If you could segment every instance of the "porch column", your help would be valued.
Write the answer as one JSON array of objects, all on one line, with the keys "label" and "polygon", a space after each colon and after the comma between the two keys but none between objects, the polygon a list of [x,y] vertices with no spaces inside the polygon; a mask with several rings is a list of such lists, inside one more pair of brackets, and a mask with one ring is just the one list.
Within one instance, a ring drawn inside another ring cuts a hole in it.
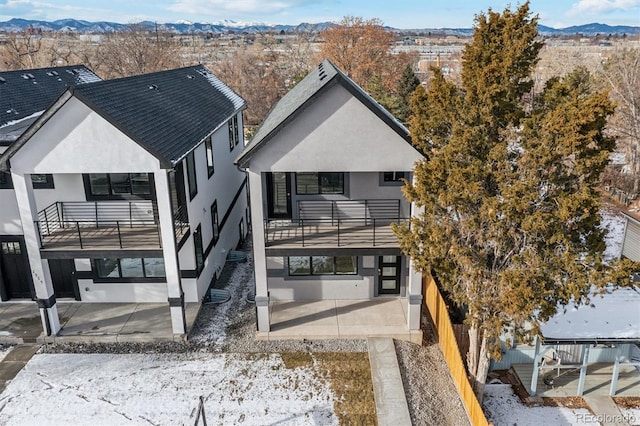
[{"label": "porch column", "polygon": [[534,338],[534,353],[533,368],[531,382],[529,392],[529,396],[535,396],[537,392],[537,386],[539,371],[539,365],[541,360],[540,347],[540,339],[537,334]]},{"label": "porch column", "polygon": [[620,363],[622,356],[622,347],[627,345],[616,344],[616,350],[615,361],[612,376],[609,395],[612,397],[616,395],[618,379],[619,377]]},{"label": "porch column", "polygon": [[583,348],[583,356],[582,365],[580,368],[580,375],[577,392],[577,396],[582,396],[583,394],[587,371],[587,366],[589,353],[589,349],[590,345],[584,343]]},{"label": "porch column", "polygon": [[42,259],[40,255],[40,236],[37,223],[38,213],[32,186],[31,175],[12,172],[12,178],[18,206],[34,287],[36,300],[40,313],[44,331],[47,336],[56,335],[61,329],[54,290],[47,261]]},{"label": "porch column", "polygon": [[159,225],[164,261],[167,284],[168,299],[170,310],[173,334],[181,335],[187,332],[183,289],[181,285],[180,270],[178,258],[178,253],[175,236],[174,223],[171,206],[169,183],[167,170],[160,170],[154,180],[156,193]]},{"label": "porch column", "polygon": [[270,323],[269,319],[270,315],[265,246],[264,213],[262,184],[260,173],[248,171],[248,178],[250,194],[250,206],[252,218],[252,229],[254,264],[255,292],[255,301],[257,313],[258,332],[270,332]]},{"label": "porch column", "polygon": [[408,296],[407,323],[409,330],[420,330],[421,324],[421,309],[423,301],[422,288],[422,274],[416,270],[414,262],[412,258],[409,258]]}]

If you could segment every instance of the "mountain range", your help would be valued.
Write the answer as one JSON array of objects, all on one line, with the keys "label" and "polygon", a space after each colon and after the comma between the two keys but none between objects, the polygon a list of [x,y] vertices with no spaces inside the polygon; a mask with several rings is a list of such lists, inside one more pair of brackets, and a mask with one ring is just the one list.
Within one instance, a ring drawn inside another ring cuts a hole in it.
[{"label": "mountain range", "polygon": [[[269,25],[262,23],[249,23],[227,20],[211,23],[195,23],[188,21],[180,20],[173,23],[164,23],[160,24],[149,21],[145,21],[138,23],[152,29],[179,34],[206,33],[218,34],[223,33],[249,33],[272,32],[284,32],[288,33],[305,32],[317,33],[333,25],[329,22],[315,23],[301,23],[297,25]],[[19,32],[29,28],[40,29],[44,31],[61,31],[85,33],[95,33],[116,32],[124,30],[130,25],[105,21],[94,22],[74,19],[64,19],[52,21],[30,20],[18,18],[14,18],[0,23],[0,32]],[[640,34],[640,26],[613,26],[597,23],[588,24],[557,29],[550,27],[539,25],[539,32],[545,36],[582,34],[587,36],[599,34],[636,35]],[[468,36],[474,32],[471,28],[436,28],[402,29],[388,27],[389,29],[400,32],[423,33],[440,33],[448,35]]]}]

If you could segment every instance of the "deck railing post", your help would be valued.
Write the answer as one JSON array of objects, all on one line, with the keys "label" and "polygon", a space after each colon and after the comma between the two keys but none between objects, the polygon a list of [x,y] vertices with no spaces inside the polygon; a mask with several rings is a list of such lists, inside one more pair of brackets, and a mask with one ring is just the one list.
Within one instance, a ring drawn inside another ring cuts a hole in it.
[{"label": "deck railing post", "polygon": [[132,222],[132,202],[129,201],[128,203],[129,207],[129,214],[130,224],[130,228],[132,228],[133,227]]},{"label": "deck railing post", "polygon": [[336,202],[334,201],[332,201],[331,204],[331,223],[332,227],[334,225],[335,211],[335,206]]},{"label": "deck railing post", "polygon": [[[45,208],[44,213],[45,219],[45,223],[47,231],[47,234],[50,235],[51,233],[49,228],[49,224],[47,211]],[[40,227],[38,227],[40,234],[41,230]]]},{"label": "deck railing post", "polygon": [[119,244],[120,248],[123,248],[122,243],[121,233],[120,230],[119,221],[116,221],[116,225],[117,229]]},{"label": "deck railing post", "polygon": [[337,231],[338,229],[337,238],[337,246],[340,247],[340,219],[338,219],[337,224]]},{"label": "deck railing post", "polygon": [[95,217],[96,228],[99,228],[98,215],[98,206],[97,201],[94,201]]},{"label": "deck railing post", "polygon": [[156,227],[158,239],[160,249],[161,247],[162,249],[162,238],[160,232],[160,227],[159,223],[156,222]]},{"label": "deck railing post", "polygon": [[305,244],[304,227],[304,219],[300,218],[299,217],[299,221],[301,229],[302,245],[304,248]]},{"label": "deck railing post", "polygon": [[375,248],[376,244],[376,219],[374,218],[372,219],[373,225],[373,245]]},{"label": "deck railing post", "polygon": [[368,224],[368,219],[367,215],[368,207],[368,200],[365,199],[364,208],[364,215],[363,215],[365,222],[365,226],[369,225]]},{"label": "deck railing post", "polygon": [[79,223],[80,222],[76,221],[76,226],[79,240],[80,248],[83,249],[83,246],[81,234]]}]

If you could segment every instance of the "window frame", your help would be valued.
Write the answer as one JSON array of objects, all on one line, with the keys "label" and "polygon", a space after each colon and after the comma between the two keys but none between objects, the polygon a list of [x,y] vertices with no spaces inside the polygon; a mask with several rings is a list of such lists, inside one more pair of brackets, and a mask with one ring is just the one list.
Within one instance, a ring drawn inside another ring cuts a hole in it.
[{"label": "window frame", "polygon": [[[112,200],[155,200],[155,187],[154,174],[150,172],[134,172],[132,173],[85,173],[82,175],[85,189],[85,194],[87,201]],[[118,174],[127,174],[129,183],[129,192],[125,193],[115,193],[112,188],[111,175],[115,175]],[[92,191],[91,175],[106,175],[107,194],[94,194]],[[140,175],[144,173],[147,177],[148,185],[148,193],[133,193],[133,175]]]},{"label": "window frame", "polygon": [[9,171],[5,172],[6,171],[0,171],[0,189],[13,189],[13,183],[11,174]]},{"label": "window frame", "polygon": [[214,156],[212,138],[210,134],[205,141],[205,154],[207,166],[208,176],[210,178],[214,175],[215,171],[214,162]]},{"label": "window frame", "polygon": [[[340,277],[344,276],[348,277],[359,276],[359,271],[358,256],[287,256],[287,273],[288,277]],[[323,257],[328,258],[332,258],[332,268],[333,272],[329,273],[314,273],[314,257],[319,258]],[[337,259],[341,257],[349,257],[354,258],[355,272],[351,273],[341,273],[337,272]],[[292,273],[290,263],[292,258],[308,258],[309,272],[307,273]]]},{"label": "window frame", "polygon": [[[391,172],[380,172],[380,186],[403,186],[404,182],[400,179],[404,179],[408,180],[409,176],[409,172],[399,171],[393,171]],[[392,180],[387,180],[388,174],[391,173]]]},{"label": "window frame", "polygon": [[[296,172],[296,182],[295,187],[297,195],[345,195],[345,172]],[[335,174],[340,175],[341,185],[341,192],[326,192],[322,190],[322,177],[329,174]],[[318,192],[300,192],[299,185],[299,181],[298,176],[303,175],[312,175],[314,174],[316,175]]]},{"label": "window frame", "polygon": [[[53,175],[51,174],[31,174],[32,184],[32,188],[35,189],[54,189],[54,182]],[[40,176],[44,177],[44,181],[40,182],[35,182],[33,179],[34,176]]]},{"label": "window frame", "polygon": [[[201,228],[201,224],[199,224],[196,229],[193,233],[194,243],[194,252],[195,268],[197,277],[199,277],[201,273],[204,269],[205,261],[205,254],[202,236]],[[198,254],[200,254],[200,262],[199,259]]]},{"label": "window frame", "polygon": [[[164,258],[141,258],[137,257],[133,258],[128,258],[97,258],[91,260],[91,264],[93,280],[96,283],[162,283],[166,282],[166,269],[164,276],[147,276],[147,270],[145,264],[145,260],[152,259],[162,259],[164,265]],[[141,265],[142,276],[132,277],[124,277],[122,271],[122,259],[135,259],[140,261]],[[115,260],[117,265],[118,277],[108,277],[100,276],[99,271],[99,260]]]},{"label": "window frame", "polygon": [[197,182],[197,173],[195,159],[195,152],[191,151],[187,156],[185,160],[186,162],[187,183],[189,188],[190,201],[194,199],[198,193]]},{"label": "window frame", "polygon": [[220,234],[220,225],[218,212],[217,205],[217,200],[214,200],[211,206],[210,212],[211,216],[212,230],[212,237],[213,245],[215,246],[219,240]]}]

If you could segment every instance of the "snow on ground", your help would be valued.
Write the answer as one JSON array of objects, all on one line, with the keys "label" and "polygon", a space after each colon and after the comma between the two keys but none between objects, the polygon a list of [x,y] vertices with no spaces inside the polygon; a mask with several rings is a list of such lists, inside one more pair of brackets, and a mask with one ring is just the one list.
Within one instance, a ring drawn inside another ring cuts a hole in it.
[{"label": "snow on ground", "polygon": [[4,358],[13,347],[9,345],[0,345],[0,362]]},{"label": "snow on ground", "polygon": [[588,409],[575,409],[563,407],[550,407],[546,406],[530,407],[523,404],[513,391],[510,384],[486,384],[484,393],[483,408],[488,420],[496,426],[509,426],[513,425],[522,426],[557,425],[567,426],[572,425],[601,425]]},{"label": "snow on ground", "polygon": [[91,354],[37,354],[0,395],[0,421],[3,425],[136,424],[170,425],[194,423],[200,395],[204,397],[205,414],[208,424],[238,424],[253,425],[276,424],[299,425],[330,425],[339,424],[332,407],[334,398],[327,382],[316,378],[314,371],[306,368],[286,368],[279,354],[189,354],[137,354],[133,355]]},{"label": "snow on ground", "polygon": [[608,230],[605,240],[606,248],[604,254],[604,259],[607,261],[611,261],[619,258],[621,254],[624,235],[625,219],[620,211],[611,207],[604,207],[599,211],[602,217],[601,228]]}]

